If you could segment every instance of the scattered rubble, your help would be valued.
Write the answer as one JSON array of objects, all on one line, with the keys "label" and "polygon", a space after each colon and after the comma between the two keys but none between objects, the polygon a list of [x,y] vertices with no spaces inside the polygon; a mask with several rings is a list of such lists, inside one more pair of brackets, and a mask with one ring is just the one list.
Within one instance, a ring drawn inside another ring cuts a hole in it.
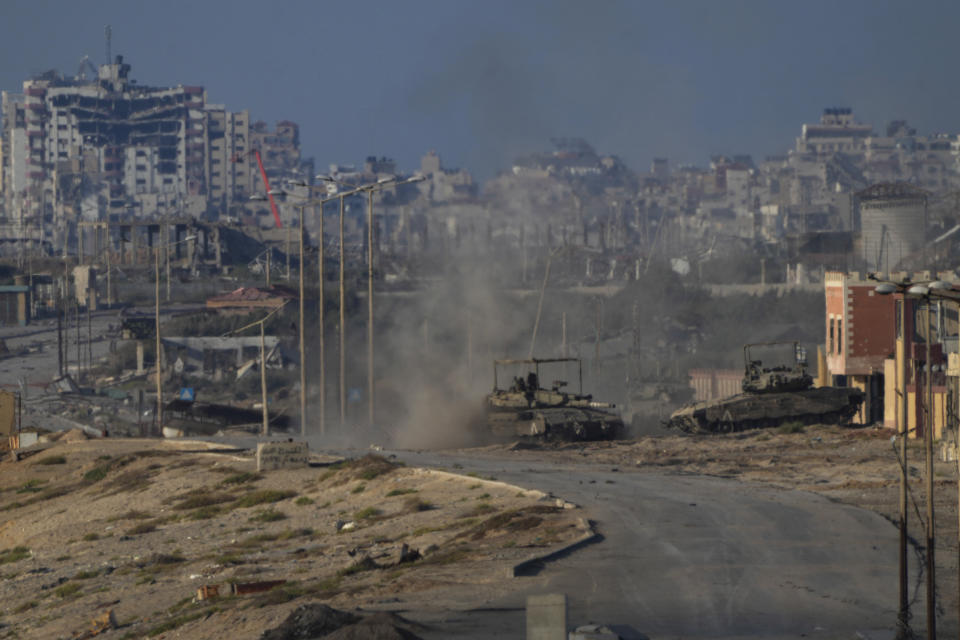
[{"label": "scattered rubble", "polygon": [[293,611],[281,625],[262,634],[259,640],[310,640],[323,638],[325,640],[420,640],[418,636],[410,629],[415,625],[395,614],[381,612],[362,617],[318,603],[303,604]]}]

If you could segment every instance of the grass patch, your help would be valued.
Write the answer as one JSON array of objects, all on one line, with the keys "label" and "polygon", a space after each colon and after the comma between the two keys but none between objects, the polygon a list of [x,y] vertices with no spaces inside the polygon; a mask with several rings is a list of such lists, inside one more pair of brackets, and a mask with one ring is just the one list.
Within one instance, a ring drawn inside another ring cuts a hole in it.
[{"label": "grass patch", "polygon": [[81,590],[81,585],[74,583],[66,583],[54,589],[53,594],[60,598],[63,599],[77,595]]},{"label": "grass patch", "polygon": [[134,469],[125,472],[105,483],[105,489],[109,489],[111,494],[116,494],[129,491],[129,492],[142,491],[149,487],[152,482],[151,473],[149,469]]},{"label": "grass patch", "polygon": [[246,508],[256,506],[261,504],[274,503],[296,496],[297,492],[290,490],[259,490],[250,493],[236,500],[232,506],[235,508]]},{"label": "grass patch", "polygon": [[217,564],[224,566],[230,566],[244,564],[246,561],[242,555],[236,554],[224,554],[216,557],[214,560]]},{"label": "grass patch", "polygon": [[257,514],[249,518],[249,521],[254,522],[259,522],[263,523],[279,521],[288,518],[283,512],[277,511],[271,508],[257,512]]},{"label": "grass patch", "polygon": [[174,510],[189,510],[232,502],[236,499],[230,493],[212,491],[202,488],[198,488],[190,491],[174,499],[176,503],[172,506]]},{"label": "grass patch", "polygon": [[299,506],[305,506],[309,505],[314,504],[314,500],[306,496],[302,496],[295,499],[294,503]]},{"label": "grass patch", "polygon": [[488,493],[483,493],[475,499],[482,500],[488,499],[492,496]]},{"label": "grass patch", "polygon": [[54,465],[65,464],[66,460],[65,456],[59,455],[54,456],[50,456],[40,459],[33,464],[44,465]]},{"label": "grass patch", "polygon": [[364,492],[366,488],[364,484],[359,484],[350,492],[353,494],[358,494]]},{"label": "grass patch", "polygon": [[154,627],[147,632],[146,637],[153,637],[173,630],[183,625],[206,616],[210,612],[204,611],[199,611],[180,616]]},{"label": "grass patch", "polygon": [[470,529],[457,535],[457,537],[468,537],[475,541],[483,538],[489,533],[500,530],[515,532],[527,530],[534,528],[543,522],[543,518],[519,510],[501,513],[486,519]]},{"label": "grass patch", "polygon": [[254,482],[261,480],[263,476],[256,472],[242,472],[238,473],[235,473],[227,477],[221,481],[221,485],[239,485]]},{"label": "grass patch", "polygon": [[91,570],[93,571],[82,570],[73,576],[73,579],[78,580],[83,580],[95,578],[100,574],[99,570]]},{"label": "grass patch", "polygon": [[31,479],[16,489],[16,494],[33,493],[40,492],[43,490],[41,486],[45,481],[40,479]]},{"label": "grass patch", "polygon": [[367,507],[367,508],[357,511],[353,514],[354,520],[363,520],[373,518],[380,515],[382,513],[381,510],[375,507]]},{"label": "grass patch", "polygon": [[422,564],[445,565],[456,563],[466,558],[468,554],[467,550],[463,549],[453,549],[447,551],[430,554],[425,557],[421,562]]},{"label": "grass patch", "polygon": [[475,517],[492,513],[498,510],[490,504],[485,502],[473,506],[473,508],[463,513],[460,517],[468,518],[471,517]]},{"label": "grass patch", "polygon": [[0,551],[0,564],[6,564],[16,562],[23,559],[31,557],[31,552],[29,548],[24,546],[18,546],[8,550]]},{"label": "grass patch", "polygon": [[190,520],[201,520],[213,518],[223,513],[223,509],[217,505],[210,505],[201,507],[190,512],[187,516]]},{"label": "grass patch", "polygon": [[12,612],[16,614],[25,612],[29,610],[37,607],[39,603],[36,601],[28,601],[23,603],[14,609]]},{"label": "grass patch", "polygon": [[[351,479],[369,481],[393,471],[400,466],[376,454],[369,454],[360,458],[343,462],[330,468],[333,473],[344,471],[344,478],[336,484],[342,484]],[[324,473],[321,480],[331,477]]]},{"label": "grass patch", "polygon": [[798,421],[791,421],[780,425],[777,429],[777,432],[781,434],[789,434],[804,433],[804,426],[802,422]]},{"label": "grass patch", "polygon": [[100,539],[99,533],[92,532],[84,535],[82,538],[83,541],[96,541]]},{"label": "grass patch", "polygon": [[126,532],[127,535],[137,535],[144,534],[156,531],[156,524],[152,521],[147,521],[138,524],[133,527]]}]

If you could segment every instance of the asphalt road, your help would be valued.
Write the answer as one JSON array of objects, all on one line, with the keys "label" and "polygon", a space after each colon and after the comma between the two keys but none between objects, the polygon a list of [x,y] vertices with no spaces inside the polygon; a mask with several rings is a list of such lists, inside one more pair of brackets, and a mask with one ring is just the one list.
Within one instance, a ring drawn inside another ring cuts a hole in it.
[{"label": "asphalt road", "polygon": [[794,638],[808,636],[827,638],[893,638],[897,598],[896,529],[875,513],[836,503],[810,493],[771,489],[718,478],[654,473],[619,472],[587,465],[532,464],[501,458],[395,451],[398,458],[411,465],[453,467],[527,487],[545,490],[581,505],[605,539],[549,564],[539,575],[514,579],[517,590],[511,595],[458,611],[408,612],[404,615],[432,626],[424,638],[523,638],[525,634],[525,595],[533,593],[567,593],[570,628],[590,622],[614,624],[624,638]]},{"label": "asphalt road", "polygon": [[[46,318],[24,327],[14,326],[0,328],[0,336],[10,351],[16,353],[25,348],[34,347],[32,352],[0,359],[0,389],[19,391],[21,379],[27,388],[28,398],[34,398],[45,395],[44,388],[58,375],[57,320]],[[88,336],[93,360],[96,361],[109,353],[112,340],[118,345],[124,342],[119,339],[120,309],[92,311],[88,330],[86,313],[80,313],[80,327],[79,336],[81,356],[86,364],[88,355],[87,348]],[[77,327],[71,314],[69,330],[64,332],[68,350],[67,356],[70,373],[76,375],[77,353]],[[165,316],[196,308],[198,305],[161,305],[161,314]],[[130,313],[153,314],[153,308],[131,308]]]}]

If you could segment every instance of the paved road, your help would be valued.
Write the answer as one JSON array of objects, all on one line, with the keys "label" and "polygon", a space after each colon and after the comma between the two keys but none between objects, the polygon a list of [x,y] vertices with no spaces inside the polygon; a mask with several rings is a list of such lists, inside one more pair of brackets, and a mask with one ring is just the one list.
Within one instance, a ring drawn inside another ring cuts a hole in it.
[{"label": "paved road", "polygon": [[[28,397],[35,398],[44,394],[44,389],[58,374],[57,335],[56,318],[39,320],[24,327],[14,326],[0,328],[0,339],[4,340],[9,350],[14,352],[31,347],[40,347],[39,351],[35,350],[27,354],[0,359],[0,389],[19,390],[21,378],[28,389]],[[109,353],[111,340],[119,344],[120,309],[92,311],[89,332],[85,312],[80,315],[80,332],[81,356],[86,364],[88,334],[91,339],[92,360],[96,361]],[[71,373],[76,373],[77,349],[77,328],[72,315],[69,331],[64,333],[68,348],[68,363]],[[165,316],[198,308],[198,305],[173,305],[161,306],[161,313]],[[131,309],[130,313],[153,314],[153,307]],[[116,330],[109,331],[111,326]]]},{"label": "paved road", "polygon": [[835,503],[810,493],[770,489],[717,478],[679,475],[619,472],[585,465],[559,466],[471,456],[393,451],[407,464],[462,468],[526,487],[543,489],[582,505],[606,539],[552,563],[536,577],[515,578],[519,591],[500,600],[476,604],[482,609],[462,612],[442,611],[419,613],[409,616],[435,627],[424,638],[524,638],[524,599],[527,593],[565,592],[569,597],[571,626],[596,622],[619,624],[626,637],[673,638],[779,638],[813,636],[826,638],[891,637],[897,599],[896,530],[889,522],[871,512]]}]

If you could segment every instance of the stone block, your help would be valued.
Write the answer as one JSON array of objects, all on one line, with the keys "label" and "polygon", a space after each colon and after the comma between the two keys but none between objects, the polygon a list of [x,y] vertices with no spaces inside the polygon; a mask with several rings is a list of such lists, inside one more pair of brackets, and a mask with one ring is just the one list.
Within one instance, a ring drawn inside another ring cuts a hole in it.
[{"label": "stone block", "polygon": [[262,471],[282,469],[302,468],[308,466],[309,456],[308,444],[302,442],[278,442],[258,443],[256,457],[257,471]]},{"label": "stone block", "polygon": [[567,640],[567,604],[565,594],[542,594],[528,596],[526,606],[526,640]]}]

